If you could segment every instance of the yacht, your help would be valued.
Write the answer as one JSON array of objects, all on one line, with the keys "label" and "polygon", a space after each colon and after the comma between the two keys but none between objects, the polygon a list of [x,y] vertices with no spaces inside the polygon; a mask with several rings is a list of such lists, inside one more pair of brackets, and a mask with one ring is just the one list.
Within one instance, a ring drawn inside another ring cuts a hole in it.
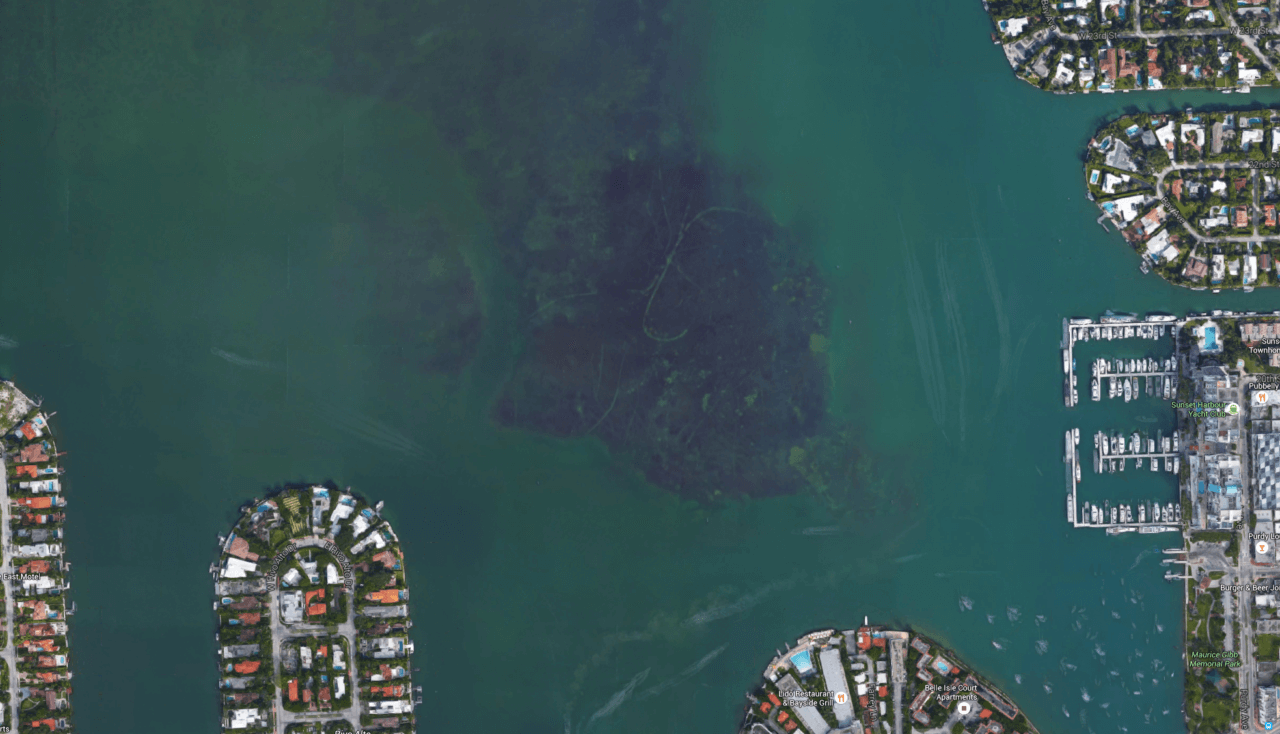
[{"label": "yacht", "polygon": [[1094,377],[1091,381],[1091,399],[1096,402],[1100,400],[1101,397],[1100,392],[1100,383],[1098,378]]},{"label": "yacht", "polygon": [[1151,458],[1150,468],[1152,472],[1158,471],[1159,459],[1155,457]]},{"label": "yacht", "polygon": [[1144,459],[1140,457],[1135,460],[1135,468],[1139,469],[1143,468]]},{"label": "yacht", "polygon": [[1122,533],[1133,532],[1137,529],[1133,527],[1118,526],[1116,527],[1110,527],[1106,529],[1107,535],[1116,535]]},{"label": "yacht", "polygon": [[1063,366],[1064,374],[1068,374],[1070,371],[1070,350],[1066,349],[1062,349],[1063,362]]},{"label": "yacht", "polygon": [[1124,380],[1124,399],[1126,403],[1130,402],[1132,398],[1132,388],[1131,384],[1128,380]]},{"label": "yacht", "polygon": [[1180,458],[1176,456],[1173,459],[1173,473],[1179,474],[1180,470]]},{"label": "yacht", "polygon": [[1146,523],[1146,508],[1144,503],[1139,505],[1138,519],[1139,523]]},{"label": "yacht", "polygon": [[1119,512],[1118,508],[1111,508],[1110,515],[1110,523],[1114,525],[1118,522],[1118,518]]},{"label": "yacht", "polygon": [[[1152,313],[1147,315],[1146,321],[1154,323],[1167,323],[1176,321],[1176,316],[1168,314]],[[1161,330],[1166,327],[1160,326]]]},{"label": "yacht", "polygon": [[1073,433],[1073,441],[1074,445],[1078,446],[1080,441],[1080,435],[1079,428],[1077,427],[1072,429]]},{"label": "yacht", "polygon": [[1081,479],[1081,468],[1078,460],[1074,462],[1074,471],[1075,481],[1078,483]]}]

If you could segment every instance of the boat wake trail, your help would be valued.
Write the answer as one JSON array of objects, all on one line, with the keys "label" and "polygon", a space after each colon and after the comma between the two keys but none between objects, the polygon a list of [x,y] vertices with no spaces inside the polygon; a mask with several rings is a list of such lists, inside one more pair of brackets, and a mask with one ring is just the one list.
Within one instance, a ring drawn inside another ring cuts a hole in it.
[{"label": "boat wake trail", "polygon": [[996,387],[989,403],[985,421],[989,421],[994,417],[1000,398],[1011,383],[1013,362],[1012,354],[1011,331],[1008,318],[1000,292],[992,259],[979,227],[975,205],[971,196],[970,204],[974,233],[977,243],[978,253],[988,291],[992,300],[998,332],[998,343],[999,367]]},{"label": "boat wake trail", "polygon": [[589,717],[584,730],[588,731],[597,721],[610,715],[629,699],[636,687],[646,679],[650,671],[648,668],[632,677],[626,686],[613,694],[608,702]]},{"label": "boat wake trail", "polygon": [[799,531],[800,535],[811,536],[827,536],[840,534],[846,530],[838,526],[818,526],[805,528]]},{"label": "boat wake trail", "polygon": [[330,425],[350,436],[370,444],[396,452],[411,458],[420,459],[425,458],[435,460],[433,454],[411,438],[380,420],[353,410],[343,410],[335,405],[316,400],[311,409],[325,424]]},{"label": "boat wake trail", "polygon": [[276,371],[281,369],[281,366],[270,362],[248,358],[239,355],[213,346],[210,351],[214,355],[235,366],[262,371]]},{"label": "boat wake trail", "polygon": [[714,607],[695,614],[686,619],[682,624],[686,627],[700,626],[746,612],[760,603],[767,597],[777,591],[790,586],[794,582],[787,582],[777,581],[769,584],[730,603]]},{"label": "boat wake trail", "polygon": [[19,343],[14,339],[4,335],[0,335],[0,349],[13,349],[18,347]]},{"label": "boat wake trail", "polygon": [[936,424],[941,427],[945,424],[944,381],[944,371],[940,359],[937,333],[932,318],[932,307],[917,260],[908,243],[903,231],[903,249],[907,279],[908,316],[912,326],[921,372],[921,383],[926,400]]},{"label": "boat wake trail", "polygon": [[956,345],[957,360],[958,395],[960,442],[964,442],[966,429],[965,422],[965,393],[967,385],[967,368],[969,361],[968,348],[962,313],[956,297],[949,261],[947,244],[943,242],[938,245],[936,259],[936,268],[944,315]]},{"label": "boat wake trail", "polygon": [[688,667],[678,675],[670,677],[658,685],[645,690],[635,697],[637,701],[646,699],[663,692],[683,682],[701,671],[727,649],[727,644],[716,648]]}]

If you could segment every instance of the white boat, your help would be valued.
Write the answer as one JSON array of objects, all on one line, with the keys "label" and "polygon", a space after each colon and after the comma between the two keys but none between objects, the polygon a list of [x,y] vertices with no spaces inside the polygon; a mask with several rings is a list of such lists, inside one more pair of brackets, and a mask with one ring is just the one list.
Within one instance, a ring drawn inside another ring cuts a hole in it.
[{"label": "white boat", "polygon": [[1124,399],[1126,403],[1130,402],[1132,398],[1132,387],[1129,381],[1125,379],[1124,384]]},{"label": "white boat", "polygon": [[1146,507],[1144,503],[1139,505],[1138,519],[1139,523],[1146,523]]},{"label": "white boat", "polygon": [[1150,322],[1159,323],[1164,323],[1176,321],[1176,317],[1168,314],[1152,313],[1147,315],[1146,321]]},{"label": "white boat", "polygon": [[1073,441],[1074,445],[1078,446],[1080,441],[1080,435],[1079,428],[1077,427],[1072,429],[1072,433]]},{"label": "white boat", "polygon": [[1140,457],[1135,460],[1135,468],[1140,469],[1144,466],[1143,465],[1144,459]]},{"label": "white boat", "polygon": [[1096,402],[1101,400],[1100,389],[1100,383],[1098,378],[1094,377],[1091,381],[1091,399]]},{"label": "white boat", "polygon": [[1152,457],[1150,467],[1151,471],[1158,471],[1158,467],[1159,461],[1157,457]]},{"label": "white boat", "polygon": [[1062,350],[1063,362],[1063,366],[1064,374],[1068,374],[1070,371],[1070,351],[1067,349]]},{"label": "white boat", "polygon": [[1176,456],[1173,459],[1173,473],[1179,474],[1180,470],[1180,458]]},{"label": "white boat", "polygon": [[1139,528],[1139,532],[1142,534],[1151,534],[1165,532],[1175,532],[1179,530],[1179,528],[1172,526],[1147,525]]},{"label": "white boat", "polygon": [[1116,527],[1110,527],[1106,529],[1107,535],[1116,535],[1122,533],[1134,532],[1137,528],[1122,526],[1118,526]]},{"label": "white boat", "polygon": [[1122,457],[1119,461],[1119,469],[1122,473],[1124,471],[1127,463],[1127,459]]},{"label": "white boat", "polygon": [[1119,511],[1118,508],[1112,507],[1110,513],[1110,523],[1114,525],[1118,522]]},{"label": "white boat", "polygon": [[1078,460],[1077,460],[1074,467],[1075,479],[1077,483],[1081,481],[1081,468]]}]

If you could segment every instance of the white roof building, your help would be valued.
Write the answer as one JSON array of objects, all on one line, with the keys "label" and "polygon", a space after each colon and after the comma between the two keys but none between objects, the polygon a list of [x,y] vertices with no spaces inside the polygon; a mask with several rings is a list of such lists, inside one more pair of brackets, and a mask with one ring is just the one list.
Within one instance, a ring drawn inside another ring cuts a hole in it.
[{"label": "white roof building", "polygon": [[259,709],[235,709],[230,711],[227,727],[231,729],[243,729],[254,727],[266,726],[267,722]]},{"label": "white roof building", "polygon": [[1176,136],[1175,131],[1175,124],[1171,121],[1164,126],[1154,131],[1158,142],[1163,147],[1170,150],[1174,145]]},{"label": "white roof building", "polygon": [[1011,38],[1020,35],[1029,23],[1028,17],[1020,17],[1000,21],[998,25],[1003,34]]},{"label": "white roof building", "polygon": [[1138,215],[1145,201],[1145,196],[1141,194],[1136,194],[1131,196],[1119,198],[1107,203],[1112,204],[1115,208],[1115,213],[1119,214],[1123,221],[1127,223],[1133,221]]},{"label": "white roof building", "polygon": [[341,583],[342,580],[337,568],[333,563],[328,563],[326,566],[326,585],[335,585]]},{"label": "white roof building", "polygon": [[400,699],[397,700],[369,701],[367,711],[368,715],[407,714],[412,712],[412,703],[408,700]]},{"label": "white roof building", "polygon": [[250,574],[254,574],[257,572],[256,563],[229,556],[224,559],[221,577],[232,579],[244,578]]},{"label": "white roof building", "polygon": [[48,576],[40,576],[33,579],[27,578],[21,579],[21,585],[24,592],[31,593],[39,593],[53,589],[58,588],[58,583]]},{"label": "white roof building", "polygon": [[1203,125],[1194,123],[1182,123],[1180,130],[1180,139],[1185,142],[1193,143],[1198,148],[1203,148],[1205,141],[1205,129]]},{"label": "white roof building", "polygon": [[303,618],[303,593],[299,590],[294,591],[280,593],[281,617],[283,622],[291,624],[300,622]]},{"label": "white roof building", "polygon": [[1173,261],[1178,257],[1179,251],[1170,243],[1168,230],[1164,229],[1147,241],[1146,246],[1147,254],[1153,259],[1163,258],[1168,261]]},{"label": "white roof building", "polygon": [[842,664],[841,655],[838,648],[830,648],[820,652],[819,659],[823,675],[828,691],[833,693],[832,703],[838,726],[843,728],[851,725],[854,719],[852,702]]},{"label": "white roof building", "polygon": [[13,555],[16,557],[48,557],[61,555],[62,549],[60,544],[51,544],[42,543],[33,545],[21,545],[13,548]]}]

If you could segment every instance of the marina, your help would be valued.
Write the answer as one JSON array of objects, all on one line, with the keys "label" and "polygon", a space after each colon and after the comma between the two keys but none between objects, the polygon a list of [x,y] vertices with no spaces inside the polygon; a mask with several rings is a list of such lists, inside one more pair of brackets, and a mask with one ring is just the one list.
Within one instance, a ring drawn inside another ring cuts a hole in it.
[{"label": "marina", "polygon": [[[1077,342],[1135,339],[1157,340],[1172,337],[1176,341],[1179,324],[1175,316],[1164,314],[1150,314],[1143,321],[1135,314],[1108,311],[1098,322],[1083,318],[1063,319],[1062,355],[1064,378],[1063,388],[1064,402],[1067,407],[1074,407],[1079,403],[1078,382],[1074,349]],[[1109,398],[1124,396],[1127,402],[1139,396],[1139,388],[1145,385],[1147,395],[1157,395],[1176,389],[1176,365],[1170,360],[1136,359],[1107,361],[1099,359],[1092,365],[1091,386],[1091,397],[1095,402],[1101,399],[1102,380],[1107,379]],[[1139,384],[1136,378],[1143,378],[1144,382]]]},{"label": "marina", "polygon": [[[1064,446],[1068,494],[1066,500],[1067,518],[1073,527],[1104,528],[1109,536],[1130,533],[1149,534],[1181,531],[1182,507],[1176,502],[1142,501],[1134,503],[1080,501],[1078,490],[1083,475],[1080,453],[1080,431],[1078,427],[1065,431]],[[1151,314],[1141,320],[1136,314],[1109,311],[1099,320],[1078,318],[1064,319],[1062,350],[1064,378],[1064,401],[1067,407],[1075,407],[1079,401],[1077,385],[1075,345],[1080,342],[1137,339],[1152,341],[1172,338],[1176,355],[1177,337],[1182,322],[1170,314]],[[1099,358],[1090,364],[1090,397],[1093,402],[1121,398],[1127,403],[1145,396],[1171,401],[1177,394],[1179,375],[1176,357]],[[1097,431],[1093,436],[1092,465],[1094,474],[1119,473],[1129,469],[1178,474],[1182,464],[1181,437],[1176,430],[1169,436],[1137,430],[1129,433],[1114,431]]]}]

